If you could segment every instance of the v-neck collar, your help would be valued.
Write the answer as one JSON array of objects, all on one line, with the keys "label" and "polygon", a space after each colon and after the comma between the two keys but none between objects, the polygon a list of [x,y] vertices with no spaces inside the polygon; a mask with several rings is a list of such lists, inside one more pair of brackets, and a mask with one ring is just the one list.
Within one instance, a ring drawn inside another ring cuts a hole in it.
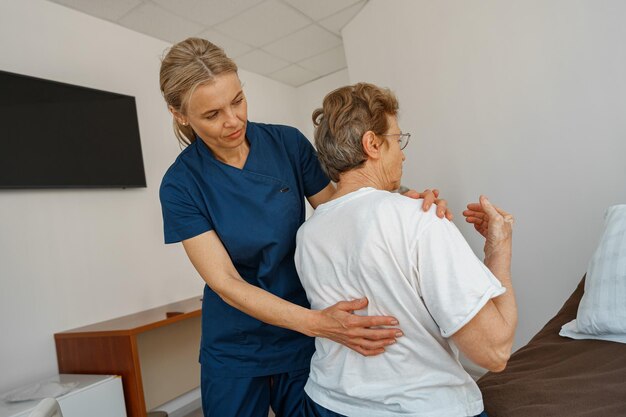
[{"label": "v-neck collar", "polygon": [[196,135],[196,141],[201,142],[197,145],[200,149],[201,154],[206,156],[217,165],[239,171],[248,171],[250,166],[251,160],[253,156],[253,149],[257,149],[254,145],[256,142],[256,137],[253,125],[254,124],[247,121],[246,126],[245,138],[248,140],[249,148],[248,154],[245,162],[242,168],[239,168],[228,164],[217,159],[211,150],[208,146],[200,137]]}]

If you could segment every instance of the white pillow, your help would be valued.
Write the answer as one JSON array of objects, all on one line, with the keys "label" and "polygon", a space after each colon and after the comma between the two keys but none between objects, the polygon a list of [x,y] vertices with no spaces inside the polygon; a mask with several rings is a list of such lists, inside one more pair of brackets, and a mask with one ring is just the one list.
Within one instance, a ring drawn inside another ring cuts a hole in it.
[{"label": "white pillow", "polygon": [[560,335],[577,339],[596,339],[614,341],[626,343],[626,204],[608,207],[605,217],[605,228],[599,244],[589,263],[585,284],[585,290],[578,309],[577,318],[562,327]]}]

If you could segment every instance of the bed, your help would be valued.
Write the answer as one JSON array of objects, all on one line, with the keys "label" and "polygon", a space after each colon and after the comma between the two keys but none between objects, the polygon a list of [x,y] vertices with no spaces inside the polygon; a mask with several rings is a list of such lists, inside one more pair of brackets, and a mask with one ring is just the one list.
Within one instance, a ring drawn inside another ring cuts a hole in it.
[{"label": "bed", "polygon": [[483,394],[486,411],[490,417],[541,417],[545,416],[570,417],[603,417],[626,416],[626,344],[613,342],[594,340],[576,340],[563,337],[558,334],[562,326],[576,317],[579,304],[584,292],[584,276],[579,285],[560,310],[527,344],[512,355],[505,370],[500,373],[488,373],[478,380],[478,384]]}]

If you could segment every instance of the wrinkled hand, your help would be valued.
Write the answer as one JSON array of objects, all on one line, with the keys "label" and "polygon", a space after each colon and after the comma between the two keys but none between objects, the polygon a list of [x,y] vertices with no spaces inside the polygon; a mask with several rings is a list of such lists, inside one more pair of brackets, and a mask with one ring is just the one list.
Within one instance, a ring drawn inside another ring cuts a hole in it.
[{"label": "wrinkled hand", "polygon": [[394,326],[399,324],[395,318],[386,316],[360,316],[352,313],[356,310],[361,310],[367,306],[368,300],[364,298],[359,300],[340,302],[319,312],[319,319],[314,336],[327,338],[343,345],[365,356],[372,356],[384,353],[385,347],[394,343],[397,337],[402,336],[402,332],[396,328],[373,328],[377,326]]},{"label": "wrinkled hand", "polygon": [[504,246],[510,247],[512,236],[512,228],[514,221],[513,216],[505,211],[491,204],[487,198],[481,195],[478,203],[471,203],[467,205],[467,209],[463,213],[468,223],[472,223],[477,231],[485,237],[485,256],[488,257],[496,250]]},{"label": "wrinkled hand", "polygon": [[452,220],[453,216],[452,212],[448,209],[446,199],[438,199],[439,193],[439,189],[432,189],[434,190],[427,189],[421,193],[411,189],[401,194],[411,198],[418,199],[423,198],[424,200],[422,207],[424,211],[428,211],[434,202],[437,207],[436,214],[439,218],[443,218],[445,216],[448,220]]}]

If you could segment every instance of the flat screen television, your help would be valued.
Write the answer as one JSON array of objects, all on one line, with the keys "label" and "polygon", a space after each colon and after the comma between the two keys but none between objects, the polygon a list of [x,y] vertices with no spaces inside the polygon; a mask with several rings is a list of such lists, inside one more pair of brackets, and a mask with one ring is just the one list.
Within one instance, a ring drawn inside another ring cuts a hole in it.
[{"label": "flat screen television", "polygon": [[0,71],[0,188],[9,189],[42,188],[111,188],[146,187],[146,181],[140,140],[135,97]]}]

